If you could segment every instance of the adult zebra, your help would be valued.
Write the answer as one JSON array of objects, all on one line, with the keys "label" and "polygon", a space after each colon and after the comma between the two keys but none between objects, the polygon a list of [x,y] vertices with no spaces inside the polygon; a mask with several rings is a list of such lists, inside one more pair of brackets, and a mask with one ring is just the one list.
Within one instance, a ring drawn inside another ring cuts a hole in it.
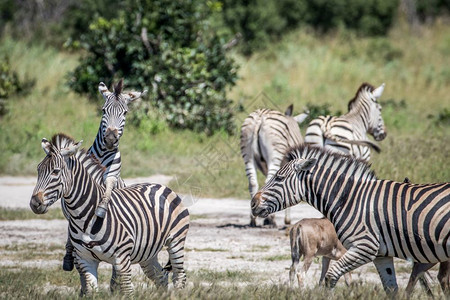
[{"label": "adult zebra", "polygon": [[[121,155],[118,147],[120,138],[123,134],[129,103],[145,95],[146,91],[140,92],[123,92],[123,78],[114,87],[114,92],[110,92],[104,83],[100,82],[98,88],[105,101],[102,110],[102,116],[98,132],[94,141],[93,145],[89,148],[88,153],[93,155],[105,168],[103,179],[106,188],[101,201],[96,211],[97,216],[104,218],[107,210],[108,204],[113,188],[121,188],[125,187],[124,181],[120,178],[121,164]],[[74,266],[72,251],[73,247],[68,235],[66,246],[66,253],[63,259],[63,269],[70,272]]]},{"label": "adult zebra", "polygon": [[[103,219],[95,215],[95,209],[105,191],[102,181],[105,170],[94,157],[83,150],[78,151],[81,143],[75,143],[73,139],[63,134],[53,136],[51,143],[43,138],[42,146],[47,156],[38,164],[38,179],[29,205],[35,214],[45,214],[49,207],[59,199],[63,198],[62,205],[63,211],[69,222],[69,231],[76,257],[75,264],[80,275],[82,295],[88,293],[97,287],[97,268],[101,260],[113,265],[111,284],[111,290],[118,288],[129,295],[134,291],[131,282],[131,264],[139,263],[146,275],[158,285],[167,286],[168,270],[173,270],[173,280],[175,287],[184,287],[186,278],[183,267],[184,257],[184,245],[189,225],[189,214],[178,195],[168,188],[158,184],[138,184],[112,191],[109,212]],[[169,261],[163,271],[157,259],[157,254],[165,245],[169,254]]]},{"label": "adult zebra", "polygon": [[[303,143],[303,139],[298,124],[304,121],[308,114],[301,114],[292,118],[293,105],[290,105],[284,114],[278,111],[269,109],[259,109],[251,113],[244,121],[241,127],[240,146],[242,155],[245,165],[246,175],[248,179],[250,196],[253,197],[258,190],[257,171],[257,167],[266,177],[266,182],[269,181],[280,167],[284,156],[287,149]],[[264,220],[264,224],[276,226],[273,214]],[[284,224],[290,224],[290,217],[289,210],[286,210]],[[256,218],[250,214],[250,226],[256,227]]]},{"label": "adult zebra", "polygon": [[385,85],[384,83],[376,89],[371,85],[367,83],[363,83],[359,88],[355,96],[348,104],[348,112],[340,117],[330,116],[321,116],[311,121],[306,131],[305,138],[305,143],[311,145],[317,146],[351,155],[364,160],[369,161],[370,157],[370,146],[379,153],[380,149],[376,144],[367,139],[367,133],[371,134],[375,140],[380,141],[386,137],[386,131],[381,112],[382,106],[376,101],[383,93]]},{"label": "adult zebra", "polygon": [[339,239],[347,250],[346,254],[329,269],[326,276],[326,283],[331,287],[335,285],[340,276],[368,262],[373,261],[379,273],[385,290],[396,291],[397,287],[393,262],[393,257],[411,260],[418,263],[430,263],[445,262],[450,259],[450,183],[430,184],[412,184],[377,179],[366,163],[341,154],[331,153],[320,148],[304,146],[290,150],[286,157],[286,163],[264,187],[252,198],[252,211],[255,216],[265,216],[298,203],[303,199],[320,211],[333,223]]}]

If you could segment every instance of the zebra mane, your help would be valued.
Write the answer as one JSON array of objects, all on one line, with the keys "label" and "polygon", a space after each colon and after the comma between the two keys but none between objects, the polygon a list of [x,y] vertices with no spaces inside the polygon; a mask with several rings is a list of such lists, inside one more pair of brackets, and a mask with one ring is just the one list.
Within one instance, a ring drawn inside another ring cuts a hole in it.
[{"label": "zebra mane", "polygon": [[[94,155],[87,152],[87,150],[83,148],[76,153],[75,157],[83,166],[90,175],[95,180],[100,184],[103,184],[102,179],[106,169]],[[51,150],[53,153],[69,146],[77,142],[73,138],[63,133],[58,133],[53,136],[51,144],[53,146]]]},{"label": "zebra mane", "polygon": [[352,157],[352,156],[335,152],[318,147],[307,145],[301,145],[288,149],[281,165],[283,165],[290,161],[297,159],[315,158],[318,160],[316,165],[323,165],[330,169],[335,169],[348,170],[345,172],[351,175],[357,174],[365,175],[369,178],[376,178],[375,172],[371,169],[371,165],[365,161]]},{"label": "zebra mane", "polygon": [[361,93],[363,93],[367,91],[372,92],[374,91],[375,87],[368,83],[362,83],[360,87],[358,89],[355,95],[348,103],[348,111],[350,111],[356,103],[359,98],[361,97]]}]

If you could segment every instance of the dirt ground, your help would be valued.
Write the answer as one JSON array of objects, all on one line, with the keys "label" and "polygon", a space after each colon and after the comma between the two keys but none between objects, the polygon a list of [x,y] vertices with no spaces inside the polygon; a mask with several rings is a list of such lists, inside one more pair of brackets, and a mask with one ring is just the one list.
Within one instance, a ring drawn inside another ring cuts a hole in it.
[{"label": "dirt ground", "polygon": [[[284,213],[278,213],[276,217],[278,228],[266,228],[261,226],[256,228],[248,228],[249,218],[249,200],[227,199],[211,199],[205,198],[193,199],[189,195],[183,199],[188,206],[191,216],[191,224],[186,245],[186,257],[185,264],[187,272],[205,270],[218,271],[241,271],[256,275],[257,280],[269,283],[287,283],[290,264],[290,250],[289,241],[283,221]],[[24,266],[48,268],[61,265],[67,230],[67,220],[40,220],[38,215],[34,220],[0,221],[0,248],[8,245],[19,246],[47,244],[60,245],[61,249],[60,255],[38,260],[29,259],[11,260],[0,254],[0,266]],[[19,208],[29,208],[29,202],[36,179],[29,177],[0,177],[0,207]],[[381,283],[372,263],[358,269],[352,273],[353,280]],[[320,213],[305,203],[292,208],[292,217],[293,223],[305,217],[321,217]],[[400,260],[396,260],[396,267],[407,271],[397,272],[397,279],[401,289],[406,286],[411,264]],[[320,260],[316,259],[309,270],[305,285],[312,286],[317,284],[320,274]],[[171,177],[165,176],[155,176],[150,178],[126,179],[127,184],[138,182],[155,182],[166,184],[170,181]],[[436,269],[430,272],[436,285]],[[60,209],[59,203],[55,203],[54,209]],[[101,268],[110,268],[105,264],[101,264]],[[262,220],[258,218],[258,224],[262,224]],[[139,268],[135,268],[135,272],[141,272]],[[337,284],[344,284],[343,279]]]}]

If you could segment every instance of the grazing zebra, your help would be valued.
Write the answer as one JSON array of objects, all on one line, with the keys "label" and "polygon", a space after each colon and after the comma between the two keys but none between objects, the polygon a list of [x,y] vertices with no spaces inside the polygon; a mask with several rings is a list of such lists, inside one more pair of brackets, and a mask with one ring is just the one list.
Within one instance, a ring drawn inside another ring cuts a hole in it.
[{"label": "grazing zebra", "polygon": [[[257,174],[257,167],[266,177],[266,182],[271,179],[281,165],[282,160],[287,149],[294,146],[301,144],[303,141],[298,124],[304,121],[308,114],[301,114],[292,118],[293,105],[290,105],[284,114],[278,111],[267,109],[259,109],[251,113],[244,121],[241,127],[240,147],[246,170],[246,175],[248,179],[250,196],[253,197],[258,189]],[[265,219],[264,223],[269,225],[276,226],[273,215]],[[286,210],[285,217],[285,224],[290,224],[290,217],[289,210]],[[256,226],[256,218],[250,214],[251,219],[250,226]]]},{"label": "grazing zebra", "polygon": [[[173,269],[173,280],[175,287],[184,287],[186,278],[183,266],[185,240],[189,226],[189,211],[183,207],[180,197],[167,187],[157,184],[138,184],[112,191],[108,214],[103,218],[96,217],[94,210],[105,191],[105,187],[101,184],[105,170],[92,155],[83,150],[77,151],[82,142],[76,143],[63,133],[53,136],[51,143],[44,138],[41,145],[47,155],[38,166],[38,174],[37,183],[30,201],[30,206],[34,213],[39,214],[46,213],[49,207],[59,199],[63,198],[62,204],[63,210],[69,222],[69,230],[76,258],[75,264],[80,275],[82,295],[88,293],[97,287],[97,270],[100,260],[112,264],[113,269],[111,281],[111,290],[118,288],[123,292],[129,294],[134,293],[131,281],[131,264],[139,263],[146,275],[158,285],[167,287],[168,271]],[[157,255],[165,245],[169,254],[169,261],[164,271],[157,261]]]},{"label": "grazing zebra", "polygon": [[384,89],[384,83],[376,89],[371,85],[367,83],[363,83],[358,90],[355,96],[348,104],[348,112],[340,117],[328,116],[321,116],[311,121],[306,131],[304,143],[344,153],[363,160],[369,161],[370,157],[370,147],[379,152],[379,147],[368,139],[366,135],[367,132],[373,136],[375,140],[380,141],[386,137],[386,131],[383,119],[381,113],[381,106],[377,101]]},{"label": "grazing zebra", "polygon": [[263,217],[298,203],[303,199],[320,211],[333,223],[339,239],[348,251],[329,270],[326,275],[326,285],[333,287],[342,275],[368,262],[373,261],[379,273],[385,290],[396,291],[397,287],[393,262],[393,257],[411,260],[420,263],[432,263],[445,262],[450,259],[450,183],[422,184],[412,184],[377,179],[366,163],[348,156],[330,152],[319,148],[304,146],[290,150],[286,156],[286,163],[264,187],[252,198],[252,211],[254,215]]},{"label": "grazing zebra", "polygon": [[[111,196],[112,189],[125,187],[124,181],[120,178],[121,164],[121,157],[119,149],[119,141],[123,133],[125,122],[125,117],[128,110],[128,104],[133,101],[145,95],[146,91],[140,92],[126,92],[122,93],[123,87],[123,78],[114,86],[114,92],[110,92],[104,83],[100,82],[98,88],[105,100],[102,110],[102,116],[98,132],[93,145],[89,148],[88,153],[93,155],[106,169],[104,175],[103,181],[106,187],[106,190],[102,197],[102,200],[96,211],[97,216],[104,218],[107,210],[108,202]],[[74,266],[72,251],[73,247],[68,236],[66,247],[66,253],[63,259],[63,269],[70,272]]]}]

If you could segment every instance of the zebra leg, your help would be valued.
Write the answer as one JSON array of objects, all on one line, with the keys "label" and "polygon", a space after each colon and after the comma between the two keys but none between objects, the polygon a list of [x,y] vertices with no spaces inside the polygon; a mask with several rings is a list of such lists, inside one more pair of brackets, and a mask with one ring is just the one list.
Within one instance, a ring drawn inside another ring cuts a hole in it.
[{"label": "zebra leg", "polygon": [[329,268],[329,266],[331,259],[327,257],[323,256],[322,259],[322,267],[320,279],[319,281],[319,285],[322,285],[324,279],[327,272]]},{"label": "zebra leg", "polygon": [[291,224],[290,209],[289,207],[285,209],[285,216],[284,223],[285,225],[289,225]]},{"label": "zebra leg", "polygon": [[[412,271],[405,291],[408,296],[408,297],[412,294],[414,287],[419,279],[423,277],[424,276],[426,271],[435,265],[435,263],[416,263],[418,262],[414,263]],[[432,296],[432,293],[428,285],[428,282],[425,281],[425,282],[421,279],[421,283],[427,293],[427,294]]]},{"label": "zebra leg", "polygon": [[66,271],[72,271],[74,267],[74,263],[73,250],[74,248],[71,242],[70,238],[70,234],[68,233],[67,241],[65,246],[66,250],[66,253],[63,259],[63,270]]},{"label": "zebra leg", "polygon": [[183,265],[184,263],[184,247],[187,230],[182,234],[182,238],[170,241],[168,245],[168,249],[167,250],[169,254],[169,259],[173,274],[172,276],[172,280],[175,288],[179,289],[184,288],[186,280],[186,276]]},{"label": "zebra leg", "polygon": [[327,273],[325,277],[325,285],[330,288],[333,288],[336,284],[338,280],[342,275],[359,267],[369,262],[374,260],[376,257],[377,250],[374,246],[374,249],[370,249],[365,245],[356,245],[349,248],[347,252],[338,260],[331,267]]},{"label": "zebra leg", "polygon": [[394,294],[398,292],[398,287],[395,275],[395,270],[393,261],[393,257],[378,257],[373,261],[381,279],[384,289],[388,294]]},{"label": "zebra leg", "polygon": [[98,206],[95,212],[96,216],[101,217],[99,218],[104,218],[108,209],[108,204],[110,200],[112,191],[115,186],[116,186],[117,182],[117,177],[107,177],[105,181],[105,187],[106,185],[105,193],[102,197],[102,200]]},{"label": "zebra leg", "polygon": [[98,261],[81,259],[78,255],[75,260],[75,265],[79,273],[80,277],[81,287],[80,296],[91,295],[93,291],[96,291],[98,287],[97,285],[98,277],[97,271],[99,262]]},{"label": "zebra leg", "polygon": [[128,296],[132,296],[133,294],[133,286],[131,280],[131,262],[129,257],[126,257],[120,260],[121,264],[114,264],[113,267],[114,271],[113,272],[113,276],[115,275],[114,281],[114,286],[117,286],[117,281],[120,288],[120,292]]},{"label": "zebra leg", "polygon": [[157,256],[156,256],[144,262],[140,263],[140,265],[144,272],[146,276],[150,279],[159,287],[167,288],[168,284],[168,276],[167,272],[164,272],[162,267],[161,266],[158,261]]},{"label": "zebra leg", "polygon": [[117,292],[120,288],[118,280],[117,275],[115,268],[112,268],[112,274],[110,282],[110,289],[111,293],[113,293]]},{"label": "zebra leg", "polygon": [[[255,164],[252,160],[248,162],[247,161],[245,165],[246,169],[246,174],[248,178],[249,186],[249,190],[251,198],[255,195],[258,190],[257,174],[255,166]],[[256,217],[254,217],[251,212],[250,215],[250,227],[256,227]]]},{"label": "zebra leg", "polygon": [[450,259],[449,261],[443,262],[440,263],[438,275],[437,277],[439,281],[441,287],[446,297],[449,298],[450,296]]}]

